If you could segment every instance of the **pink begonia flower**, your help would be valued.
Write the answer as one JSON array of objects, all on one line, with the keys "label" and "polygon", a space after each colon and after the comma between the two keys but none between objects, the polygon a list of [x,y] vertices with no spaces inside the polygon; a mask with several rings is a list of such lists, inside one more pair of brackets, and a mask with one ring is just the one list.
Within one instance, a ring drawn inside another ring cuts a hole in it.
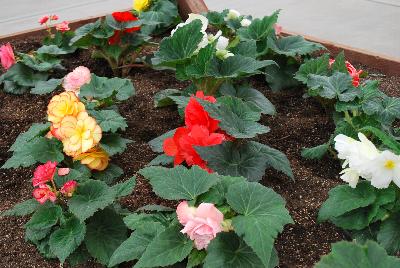
[{"label": "pink begonia flower", "polygon": [[178,206],[176,210],[177,216],[179,221],[184,227],[181,232],[188,235],[191,240],[194,240],[195,245],[198,250],[206,249],[211,240],[215,238],[217,234],[222,231],[223,214],[211,203],[201,203],[198,208],[193,207],[189,207],[187,201],[182,201]]},{"label": "pink begonia flower", "polygon": [[77,94],[78,94],[81,87],[85,84],[90,83],[91,79],[91,75],[90,71],[87,67],[81,66],[80,66],[76,68],[71,72],[64,77],[63,84],[65,91],[71,91]]},{"label": "pink begonia flower", "polygon": [[57,162],[53,162],[49,161],[43,165],[39,165],[34,172],[34,178],[32,179],[32,183],[34,187],[42,185],[49,181],[52,181],[55,173],[56,172],[56,168]]},{"label": "pink begonia flower", "polygon": [[49,19],[49,16],[46,15],[46,16],[41,17],[38,21],[41,25],[45,24]]},{"label": "pink begonia flower", "polygon": [[58,175],[60,176],[64,176],[69,174],[70,170],[69,168],[59,168],[58,171]]},{"label": "pink begonia flower", "polygon": [[68,197],[72,197],[73,194],[76,189],[77,185],[77,182],[73,180],[70,180],[65,183],[60,190],[60,192],[64,195]]},{"label": "pink begonia flower", "polygon": [[39,188],[34,189],[33,193],[33,197],[41,204],[43,204],[48,200],[52,201],[50,202],[55,202],[56,200],[56,194],[51,190],[49,186],[45,185],[40,185]]},{"label": "pink begonia flower", "polygon": [[16,62],[13,50],[9,42],[6,44],[0,47],[0,57],[1,65],[2,65],[4,69],[8,70],[11,66],[15,64]]},{"label": "pink begonia flower", "polygon": [[70,30],[69,26],[69,22],[65,21],[64,21],[60,23],[55,25],[56,30],[61,32],[65,32]]},{"label": "pink begonia flower", "polygon": [[274,28],[275,32],[276,35],[280,35],[282,31],[282,29],[283,29],[281,25],[277,24],[274,24]]},{"label": "pink begonia flower", "polygon": [[48,18],[50,18],[50,20],[57,20],[60,18],[56,15],[52,15]]},{"label": "pink begonia flower", "polygon": [[[360,77],[358,77],[362,74],[363,70],[361,70],[357,71],[355,67],[348,61],[345,61],[346,67],[348,72],[353,79],[353,86],[358,87],[360,83]],[[329,59],[329,67],[331,67],[335,61],[335,59]]]}]

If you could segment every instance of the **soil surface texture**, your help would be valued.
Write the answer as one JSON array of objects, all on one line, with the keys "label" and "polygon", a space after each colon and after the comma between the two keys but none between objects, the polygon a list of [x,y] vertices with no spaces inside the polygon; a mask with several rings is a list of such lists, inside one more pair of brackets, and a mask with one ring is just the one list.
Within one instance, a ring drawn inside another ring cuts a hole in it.
[{"label": "soil surface texture", "polygon": [[[302,158],[300,154],[302,148],[318,145],[327,141],[334,128],[333,122],[318,102],[311,98],[306,99],[302,98],[304,89],[299,88],[273,93],[267,86],[262,76],[250,79],[252,86],[264,93],[276,107],[278,113],[274,116],[263,116],[262,123],[271,127],[270,132],[257,138],[261,142],[284,152],[289,158],[295,177],[294,182],[281,173],[269,169],[262,180],[262,184],[272,188],[284,197],[289,211],[296,224],[287,225],[277,240],[276,245],[280,261],[280,267],[312,267],[322,256],[330,251],[331,243],[348,238],[343,231],[328,223],[319,224],[316,220],[319,207],[327,198],[330,189],[342,183],[339,178],[340,163],[327,155],[322,161],[311,161]],[[160,109],[154,108],[153,97],[156,92],[168,88],[184,89],[189,83],[177,81],[173,73],[145,68],[136,68],[131,71],[129,77],[135,85],[137,95],[119,105],[120,112],[127,119],[128,127],[123,136],[133,141],[122,155],[114,157],[112,161],[124,169],[125,173],[119,180],[123,181],[132,176],[156,156],[146,143],[152,139],[183,124],[174,106]],[[0,167],[12,155],[8,150],[20,133],[27,130],[33,122],[45,122],[47,104],[53,95],[61,91],[43,96],[26,94],[22,95],[11,95],[0,92]],[[30,243],[25,242],[23,226],[28,218],[14,217],[0,218],[0,268],[22,267],[27,268],[36,267],[45,268],[62,267],[57,260],[45,260]],[[32,192],[31,180],[34,167],[14,170],[0,169],[0,212],[10,208],[19,202],[31,198]],[[173,203],[160,200],[152,191],[150,186],[142,177],[138,176],[136,188],[132,194],[122,200],[122,206],[131,210],[150,204],[174,205]],[[61,77],[74,68],[81,65],[87,66],[95,75],[112,77],[112,73],[105,62],[91,59],[89,51],[80,51],[68,56],[63,62],[67,72],[56,74]],[[370,79],[382,80],[381,87],[388,95],[400,96],[400,77],[388,77],[374,70],[368,70]],[[16,51],[27,52],[40,46],[40,39],[11,42]],[[101,266],[94,263],[88,263],[80,267],[92,268]]]}]

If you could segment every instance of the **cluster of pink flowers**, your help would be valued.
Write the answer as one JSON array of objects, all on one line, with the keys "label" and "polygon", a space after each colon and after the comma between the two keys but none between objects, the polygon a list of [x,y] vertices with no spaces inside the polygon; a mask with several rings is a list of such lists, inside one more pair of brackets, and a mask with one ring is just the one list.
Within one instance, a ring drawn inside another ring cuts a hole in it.
[{"label": "cluster of pink flowers", "polygon": [[0,59],[2,67],[6,70],[7,70],[13,65],[17,62],[16,61],[13,50],[9,42],[6,44],[1,46],[0,49]]},{"label": "cluster of pink flowers", "polygon": [[81,66],[80,66],[76,68],[71,72],[64,77],[63,84],[65,91],[71,91],[78,95],[79,93],[80,88],[85,84],[90,83],[91,79],[91,75],[90,71],[87,67]]},{"label": "cluster of pink flowers", "polygon": [[[37,21],[42,25],[45,25],[47,30],[50,31],[50,25],[49,25],[52,21],[56,21],[60,18],[56,15],[46,15],[42,17]],[[69,26],[69,22],[65,21],[62,22],[55,25],[56,30],[61,32],[65,32],[70,30]]]},{"label": "cluster of pink flowers", "polygon": [[[360,83],[360,76],[363,72],[363,70],[357,70],[349,61],[345,61],[346,67],[348,71],[348,72],[353,79],[353,86],[358,87]],[[329,62],[329,66],[333,66],[332,65],[335,61],[334,59],[330,59]]]},{"label": "cluster of pink flowers", "polygon": [[188,235],[191,240],[193,240],[195,245],[198,250],[206,249],[212,239],[214,239],[218,233],[222,231],[222,224],[224,216],[213,204],[209,203],[202,203],[197,207],[190,207],[186,201],[182,201],[178,206],[176,210],[177,216],[179,221],[184,227],[181,232]]},{"label": "cluster of pink flowers", "polygon": [[[56,172],[57,168],[57,162],[48,161],[44,164],[38,166],[34,172],[34,176],[32,180],[32,183],[35,188],[33,192],[33,196],[40,204],[44,204],[48,200],[55,202],[57,198],[57,190],[54,181],[54,176]],[[60,192],[67,197],[71,197],[73,194],[77,186],[77,181],[70,180],[61,187]],[[69,172],[69,168],[60,168],[58,171],[58,175],[61,176],[67,175]],[[48,185],[47,182],[51,182],[52,186]]]}]

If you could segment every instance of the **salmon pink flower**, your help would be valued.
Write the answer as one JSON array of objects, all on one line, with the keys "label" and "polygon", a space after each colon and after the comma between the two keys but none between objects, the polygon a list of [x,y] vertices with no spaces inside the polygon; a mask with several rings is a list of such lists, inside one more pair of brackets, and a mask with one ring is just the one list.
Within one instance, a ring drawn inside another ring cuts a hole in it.
[{"label": "salmon pink flower", "polygon": [[187,201],[183,201],[177,206],[176,213],[179,221],[184,227],[180,232],[188,235],[191,240],[193,240],[195,245],[198,250],[206,249],[212,239],[214,239],[218,233],[222,231],[222,224],[224,216],[213,204],[209,203],[201,203],[197,208],[193,207],[189,207]]},{"label": "salmon pink flower", "polygon": [[73,180],[69,180],[71,181],[67,181],[61,188],[60,191],[64,196],[68,197],[72,197],[72,196],[75,191],[77,187],[77,182]]},{"label": "salmon pink flower", "polygon": [[0,49],[0,60],[1,64],[5,70],[8,70],[11,66],[15,64],[16,62],[13,50],[9,42],[6,44],[1,46]]},{"label": "salmon pink flower", "polygon": [[[113,18],[118,22],[128,22],[137,21],[138,19],[137,17],[133,15],[133,13],[129,11],[124,11],[126,12],[116,12],[112,13]],[[124,31],[116,30],[115,29],[114,34],[113,36],[109,38],[109,43],[110,45],[114,45],[119,43],[122,35],[124,33],[130,33],[141,30],[140,29],[140,27],[134,27],[123,30]]]},{"label": "salmon pink flower", "polygon": [[59,168],[57,173],[58,173],[59,176],[64,176],[69,174],[70,170],[70,168]]},{"label": "salmon pink flower", "polygon": [[33,186],[36,187],[45,184],[45,183],[53,180],[56,170],[57,162],[53,162],[49,161],[42,165],[39,165],[34,172],[34,177],[32,180]]},{"label": "salmon pink flower", "polygon": [[56,15],[52,15],[48,17],[50,18],[48,19],[53,20],[57,20],[60,18]]},{"label": "salmon pink flower", "polygon": [[86,165],[92,170],[96,170],[101,171],[107,168],[109,161],[109,155],[104,150],[99,147],[96,147],[91,149],[85,153],[82,153],[73,158],[74,161],[80,160],[82,164]]},{"label": "salmon pink flower", "polygon": [[62,143],[63,141],[64,151],[67,155],[74,157],[82,153],[85,153],[98,144],[102,136],[102,131],[100,127],[97,123],[95,119],[89,116],[87,112],[84,111],[79,113],[76,117],[72,116],[67,116],[63,118],[60,124],[60,132],[63,138]]},{"label": "salmon pink flower", "polygon": [[91,79],[91,75],[90,71],[87,67],[81,66],[79,66],[65,76],[63,82],[63,86],[66,91],[71,91],[78,95],[79,93],[80,88],[85,84],[90,83]]},{"label": "salmon pink flower", "polygon": [[[80,112],[85,111],[85,107],[83,103],[79,101],[78,97],[72,92],[64,92],[60,94],[53,96],[49,103],[47,111],[48,116],[48,120],[53,124],[52,128],[59,129],[61,120],[66,116],[77,116]],[[51,133],[57,137],[53,132]]]},{"label": "salmon pink flower", "polygon": [[45,24],[49,19],[49,16],[46,15],[46,16],[41,17],[38,21],[41,25]]},{"label": "salmon pink flower", "polygon": [[34,189],[33,193],[33,197],[41,204],[43,204],[48,200],[52,201],[50,202],[55,202],[56,200],[56,194],[52,191],[50,187],[46,185],[39,185],[39,188]]},{"label": "salmon pink flower", "polygon": [[64,21],[60,23],[56,25],[55,26],[56,30],[61,32],[65,32],[70,30],[69,26],[69,22],[65,21]]}]

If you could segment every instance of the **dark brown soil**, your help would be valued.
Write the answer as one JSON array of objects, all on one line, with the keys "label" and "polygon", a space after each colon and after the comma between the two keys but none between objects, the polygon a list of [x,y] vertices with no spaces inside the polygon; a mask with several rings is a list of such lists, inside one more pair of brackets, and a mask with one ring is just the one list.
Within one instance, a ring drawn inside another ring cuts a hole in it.
[{"label": "dark brown soil", "polygon": [[[269,91],[262,80],[257,78],[252,80],[254,87],[260,90],[275,104],[278,112],[274,117],[267,116],[263,117],[263,123],[271,127],[271,133],[258,137],[260,141],[286,153],[291,163],[296,181],[292,181],[276,171],[268,170],[262,181],[264,185],[271,187],[284,197],[295,224],[287,226],[279,237],[276,244],[279,255],[281,267],[310,267],[318,261],[320,256],[330,252],[330,244],[346,238],[343,232],[330,224],[317,224],[316,219],[318,209],[327,196],[328,190],[341,183],[338,177],[340,166],[336,161],[328,157],[320,161],[307,161],[300,156],[300,148],[318,145],[326,141],[334,128],[330,118],[314,99],[303,99],[301,89],[273,93]],[[184,88],[187,84],[175,80],[174,74],[148,69],[136,69],[131,72],[131,78],[137,90],[137,95],[119,106],[121,112],[128,122],[128,127],[123,136],[133,140],[124,153],[113,161],[124,169],[125,173],[122,180],[130,177],[157,155],[150,150],[147,142],[165,132],[182,124],[175,108],[154,109],[153,104],[153,96],[157,91],[167,88]],[[7,151],[20,132],[27,130],[32,123],[45,121],[46,108],[51,95],[37,96],[28,94],[20,96],[10,95],[0,92],[0,166],[12,155]],[[35,247],[24,241],[23,226],[27,218],[11,218],[0,218],[0,268],[13,267],[59,267],[58,262],[46,260],[36,251]],[[17,170],[0,170],[0,212],[10,208],[17,203],[31,197],[32,188],[30,181],[33,169],[19,169]],[[136,188],[132,194],[122,200],[122,205],[132,210],[147,204],[169,204],[156,197],[144,179],[138,177]],[[88,52],[83,51],[68,57],[64,65],[70,70],[80,65],[85,65],[98,75],[110,76],[111,72],[103,62],[91,60]],[[384,77],[371,70],[370,77],[374,79],[383,79],[382,86],[388,94],[399,95],[400,81],[398,77]],[[13,43],[17,50],[27,52],[41,43],[29,40]],[[100,267],[92,262],[81,267]]]}]

